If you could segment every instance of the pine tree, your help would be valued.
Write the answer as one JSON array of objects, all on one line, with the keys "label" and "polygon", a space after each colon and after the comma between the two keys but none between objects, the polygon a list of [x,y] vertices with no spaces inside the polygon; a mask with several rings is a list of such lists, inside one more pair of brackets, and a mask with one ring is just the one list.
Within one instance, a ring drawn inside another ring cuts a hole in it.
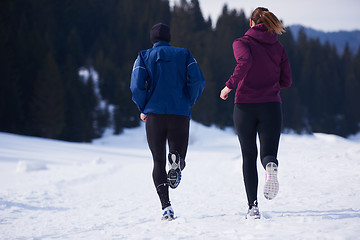
[{"label": "pine tree", "polygon": [[352,133],[358,132],[360,127],[359,125],[360,121],[360,114],[358,110],[360,102],[359,92],[360,90],[360,86],[359,69],[360,65],[359,58],[355,59],[349,49],[349,45],[347,43],[344,50],[343,58],[344,76],[344,106],[343,106],[345,118],[345,123],[346,123],[343,136],[344,135],[346,136]]},{"label": "pine tree", "polygon": [[215,123],[220,127],[231,126],[233,125],[233,118],[232,118],[235,90],[229,95],[229,99],[224,101],[219,98],[220,91],[224,87],[226,82],[232,74],[236,66],[236,61],[234,58],[232,46],[233,42],[236,38],[242,37],[249,28],[248,21],[243,11],[237,11],[235,10],[229,11],[227,5],[224,5],[223,10],[216,24],[216,28],[214,34],[214,46],[208,51],[211,51],[212,67],[213,80],[218,93],[213,96],[216,100],[216,115],[214,119]]},{"label": "pine tree", "polygon": [[34,89],[34,92],[31,107],[31,112],[33,127],[33,134],[41,137],[52,138],[58,138],[64,126],[64,96],[63,87],[58,67],[51,52],[49,52],[44,60],[44,63],[38,74]]},{"label": "pine tree", "polygon": [[[78,72],[81,67],[94,68],[99,74],[99,85],[104,105],[110,104],[115,105],[115,112],[113,116],[114,129],[117,134],[124,128],[138,126],[139,122],[138,110],[132,101],[129,88],[132,65],[139,51],[152,47],[149,37],[149,30],[155,23],[162,22],[170,25],[172,33],[171,45],[189,49],[198,62],[206,80],[206,87],[201,97],[192,109],[193,119],[207,125],[215,124],[220,127],[232,126],[233,92],[227,101],[222,101],[219,96],[221,90],[233,71],[236,64],[232,50],[232,42],[237,38],[242,37],[249,28],[249,21],[243,11],[231,10],[225,4],[222,12],[213,29],[211,18],[204,20],[198,0],[180,0],[170,9],[168,0],[108,0],[105,4],[102,0],[60,1],[32,0],[16,1],[5,0],[0,2],[0,69],[2,76],[0,80],[0,131],[4,131],[76,141],[88,141],[101,135],[109,120],[109,114],[106,109],[99,107],[99,98],[94,92],[94,82],[80,79]],[[342,56],[337,55],[336,46],[306,38],[305,30],[300,30],[297,39],[293,39],[290,29],[279,37],[288,54],[292,70],[293,84],[291,88],[282,91],[285,128],[292,128],[299,132],[306,130],[320,131],[339,134],[344,136],[359,131],[360,113],[357,109],[359,105],[360,53],[352,54],[348,46]]]},{"label": "pine tree", "polygon": [[0,6],[0,48],[1,52],[0,57],[0,70],[1,74],[0,85],[0,131],[14,132],[14,133],[18,132],[20,127],[24,121],[24,112],[21,93],[22,91],[21,81],[19,71],[17,64],[17,55],[12,46],[12,42],[15,37],[16,30],[12,28],[10,23],[18,17],[12,10],[14,3],[11,1],[1,1]]},{"label": "pine tree", "polygon": [[283,128],[287,129],[291,129],[299,133],[304,132],[304,131],[309,133],[310,129],[306,127],[306,122],[304,118],[304,108],[301,102],[301,95],[298,88],[299,84],[299,80],[298,76],[293,73],[297,71],[294,57],[295,59],[296,42],[290,29],[287,29],[285,33],[278,36],[280,42],[281,42],[285,49],[289,59],[292,71],[292,86],[287,89],[283,89],[281,92],[282,101],[283,117]]}]

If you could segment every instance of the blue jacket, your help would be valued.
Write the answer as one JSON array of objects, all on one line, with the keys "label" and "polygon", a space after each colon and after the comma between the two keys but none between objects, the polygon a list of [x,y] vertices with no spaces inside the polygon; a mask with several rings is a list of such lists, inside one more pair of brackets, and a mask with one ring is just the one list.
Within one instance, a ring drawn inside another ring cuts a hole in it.
[{"label": "blue jacket", "polygon": [[168,114],[181,115],[190,117],[190,109],[195,103],[202,93],[205,86],[205,82],[201,71],[196,61],[193,57],[189,50],[181,48],[173,47],[166,41],[160,41],[154,44],[153,48],[139,52],[138,56],[134,64],[132,72],[130,88],[133,95],[132,99],[135,103],[140,111],[145,114],[151,113],[162,114]]}]

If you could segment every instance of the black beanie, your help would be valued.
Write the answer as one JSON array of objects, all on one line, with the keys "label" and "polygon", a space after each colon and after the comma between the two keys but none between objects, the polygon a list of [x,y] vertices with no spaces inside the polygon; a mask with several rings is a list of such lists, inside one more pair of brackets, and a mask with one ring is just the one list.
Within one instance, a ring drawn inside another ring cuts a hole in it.
[{"label": "black beanie", "polygon": [[153,44],[159,41],[165,41],[170,42],[171,38],[170,30],[169,26],[163,23],[158,23],[151,28],[150,33],[150,39]]}]

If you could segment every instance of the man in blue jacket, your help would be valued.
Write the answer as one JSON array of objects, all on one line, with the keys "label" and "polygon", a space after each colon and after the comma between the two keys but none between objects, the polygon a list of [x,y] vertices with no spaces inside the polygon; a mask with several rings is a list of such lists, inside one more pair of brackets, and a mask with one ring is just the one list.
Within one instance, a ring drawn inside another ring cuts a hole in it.
[{"label": "man in blue jacket", "polygon": [[[162,220],[170,220],[174,219],[174,212],[170,204],[168,186],[175,189],[181,181],[181,171],[185,166],[185,158],[188,145],[189,131],[190,109],[195,103],[202,93],[205,86],[205,82],[199,66],[188,49],[174,47],[169,44],[171,38],[170,29],[166,24],[158,23],[151,28],[150,35],[151,42],[155,45],[151,49],[140,51],[133,67],[130,88],[133,95],[132,100],[134,101],[141,113],[140,118],[146,122],[146,131],[148,144],[152,154],[154,163],[153,174],[153,179],[162,207],[164,211]],[[169,149],[168,159],[169,161],[169,170],[166,174],[166,141],[168,141]]]}]

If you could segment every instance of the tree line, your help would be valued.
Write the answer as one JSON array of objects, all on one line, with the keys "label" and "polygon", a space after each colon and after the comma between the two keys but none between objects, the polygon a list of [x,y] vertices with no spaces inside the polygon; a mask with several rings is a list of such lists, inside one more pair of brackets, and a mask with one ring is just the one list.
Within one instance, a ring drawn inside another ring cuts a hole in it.
[{"label": "tree line", "polygon": [[[140,123],[138,110],[132,101],[129,86],[132,67],[138,51],[152,47],[149,37],[150,26],[162,21],[170,26],[172,34],[172,45],[189,49],[197,60],[203,72],[206,82],[204,93],[192,110],[192,119],[207,125],[214,125],[221,127],[232,126],[233,93],[228,101],[222,101],[219,96],[220,91],[232,73],[236,64],[232,50],[232,40],[242,36],[249,28],[249,17],[241,10],[232,10],[225,5],[215,25],[210,18],[204,20],[198,0],[181,0],[171,9],[167,0],[80,0],[76,1],[66,0],[5,0],[0,2],[0,131],[71,141],[89,141],[100,136],[107,127],[111,126],[116,134],[121,133],[124,128],[135,127]],[[343,55],[339,56],[334,45],[320,43],[319,39],[310,39],[301,30],[296,40],[289,30],[278,38],[286,49],[291,63],[293,78],[293,87],[282,91],[284,118],[284,129],[291,129],[297,132],[323,132],[345,136],[358,132],[360,127],[360,51],[353,53],[346,46]],[[79,75],[79,69],[96,69],[98,79],[91,75],[86,79]]]}]

